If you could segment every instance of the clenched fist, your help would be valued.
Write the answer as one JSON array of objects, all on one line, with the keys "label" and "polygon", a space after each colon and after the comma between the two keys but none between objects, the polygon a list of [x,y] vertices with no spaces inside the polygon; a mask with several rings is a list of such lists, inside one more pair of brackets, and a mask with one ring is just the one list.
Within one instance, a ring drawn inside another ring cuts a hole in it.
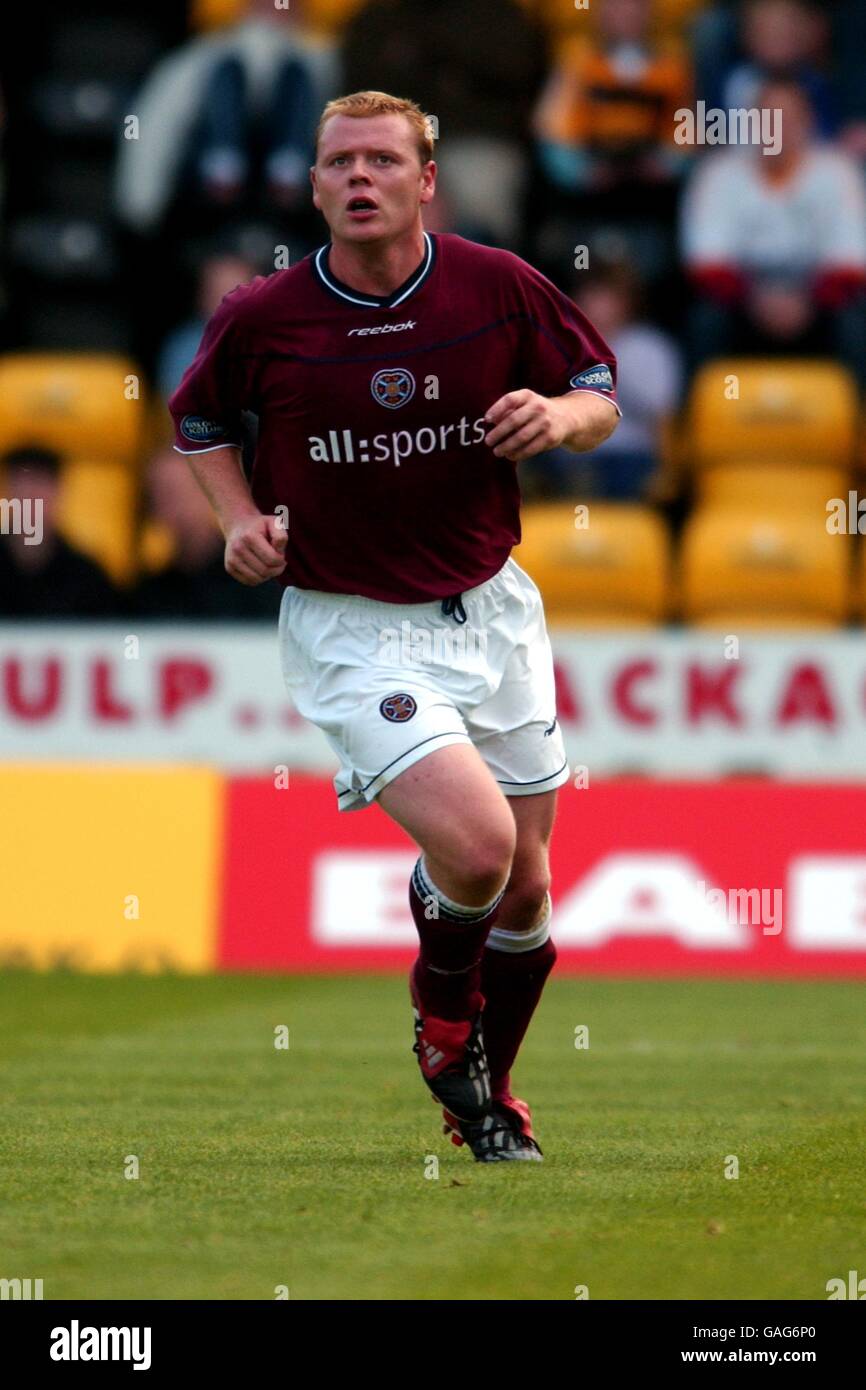
[{"label": "clenched fist", "polygon": [[259,514],[246,517],[234,524],[226,534],[225,559],[225,568],[230,575],[241,583],[250,586],[255,586],[280,574],[286,567],[285,553],[287,542],[287,531],[282,520],[276,516]]}]

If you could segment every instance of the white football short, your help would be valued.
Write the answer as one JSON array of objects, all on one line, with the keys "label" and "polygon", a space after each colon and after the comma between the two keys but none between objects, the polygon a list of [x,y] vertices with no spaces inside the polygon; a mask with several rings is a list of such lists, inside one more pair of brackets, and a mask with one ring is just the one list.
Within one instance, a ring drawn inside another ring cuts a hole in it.
[{"label": "white football short", "polygon": [[282,597],[279,624],[281,662],[287,690],[299,712],[323,731],[341,766],[333,782],[341,812],[364,808],[393,779],[431,752],[453,743],[473,743],[506,796],[535,794],[559,787],[570,778],[564,744],[556,713],[553,663],[541,596],[532,579],[510,557],[496,576],[460,595],[466,622],[442,612],[442,600],[407,605],[289,586]]}]

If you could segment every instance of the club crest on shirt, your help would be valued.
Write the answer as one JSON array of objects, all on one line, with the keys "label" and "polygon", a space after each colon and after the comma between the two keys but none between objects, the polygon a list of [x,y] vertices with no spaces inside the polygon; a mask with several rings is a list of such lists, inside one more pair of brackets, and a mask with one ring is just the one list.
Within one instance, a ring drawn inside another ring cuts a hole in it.
[{"label": "club crest on shirt", "polygon": [[184,438],[194,442],[208,442],[225,434],[225,428],[219,423],[200,416],[187,415],[181,420],[180,431]]},{"label": "club crest on shirt", "polygon": [[570,379],[569,384],[572,388],[586,387],[609,392],[613,391],[613,380],[610,368],[605,364],[598,364],[581,372]]},{"label": "club crest on shirt", "polygon": [[392,722],[405,722],[412,718],[418,708],[415,699],[407,693],[401,692],[392,695],[382,700],[379,707],[381,715],[386,719]]},{"label": "club crest on shirt", "polygon": [[411,399],[415,391],[415,380],[411,373],[404,369],[382,369],[375,373],[371,382],[371,391],[375,401],[388,408],[399,408]]}]

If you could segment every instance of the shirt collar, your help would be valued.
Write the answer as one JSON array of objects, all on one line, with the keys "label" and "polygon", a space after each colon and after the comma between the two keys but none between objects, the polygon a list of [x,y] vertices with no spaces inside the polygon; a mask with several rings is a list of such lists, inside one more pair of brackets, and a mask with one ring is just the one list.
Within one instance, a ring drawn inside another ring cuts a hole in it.
[{"label": "shirt collar", "polygon": [[313,254],[312,263],[314,274],[324,288],[330,293],[347,302],[359,307],[390,308],[399,306],[421,287],[430,274],[436,259],[436,246],[434,236],[424,231],[425,252],[420,263],[406,280],[389,295],[379,296],[356,290],[337,279],[329,268],[330,241]]}]

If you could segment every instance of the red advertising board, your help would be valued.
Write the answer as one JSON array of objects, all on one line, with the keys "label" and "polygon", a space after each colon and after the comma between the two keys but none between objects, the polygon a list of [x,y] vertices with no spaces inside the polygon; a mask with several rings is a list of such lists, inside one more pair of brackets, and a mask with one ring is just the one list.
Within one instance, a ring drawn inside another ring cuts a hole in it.
[{"label": "red advertising board", "polygon": [[[561,789],[551,852],[554,939],[559,949],[560,973],[825,975],[866,974],[866,786],[808,785],[736,780],[718,784],[624,780]],[[229,782],[218,964],[225,968],[267,970],[356,970],[406,967],[415,953],[415,931],[408,907],[408,880],[418,850],[376,805],[353,813],[337,813],[332,781],[293,773],[287,789],[274,784],[279,779],[237,778]]]}]

